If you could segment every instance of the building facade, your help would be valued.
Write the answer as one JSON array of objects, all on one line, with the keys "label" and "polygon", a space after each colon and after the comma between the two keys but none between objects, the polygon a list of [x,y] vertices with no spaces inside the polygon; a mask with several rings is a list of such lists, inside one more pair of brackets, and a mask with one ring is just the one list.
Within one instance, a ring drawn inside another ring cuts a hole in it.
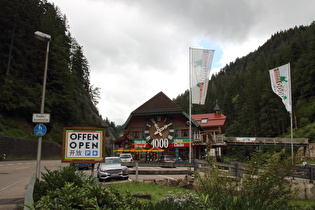
[{"label": "building facade", "polygon": [[[124,125],[124,135],[118,139],[114,141],[116,149],[121,147],[128,151],[133,151],[142,149],[143,152],[134,152],[134,159],[155,160],[162,155],[171,155],[175,157],[177,161],[189,161],[189,151],[193,151],[191,154],[197,158],[201,158],[206,152],[206,148],[212,140],[216,138],[216,133],[221,133],[225,125],[225,119],[223,114],[215,115],[196,115],[192,116],[192,142],[190,145],[189,130],[189,115],[179,106],[175,103],[162,92],[160,92],[142,105],[132,112]],[[203,123],[206,117],[208,122],[217,122],[213,124]],[[220,119],[224,119],[219,126],[218,121],[219,117]],[[216,120],[210,118],[215,116]],[[212,126],[217,123],[216,127]],[[160,151],[157,150],[159,147]],[[155,148],[156,150],[151,150]]]}]

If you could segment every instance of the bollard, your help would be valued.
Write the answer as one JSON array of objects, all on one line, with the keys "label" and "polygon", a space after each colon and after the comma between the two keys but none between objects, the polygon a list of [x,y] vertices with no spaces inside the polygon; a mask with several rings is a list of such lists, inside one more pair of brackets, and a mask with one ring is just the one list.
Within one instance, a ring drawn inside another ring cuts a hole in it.
[{"label": "bollard", "polygon": [[236,174],[235,173],[236,178],[239,177],[239,164],[237,161],[235,164],[235,172]]},{"label": "bollard", "polygon": [[197,171],[198,169],[198,162],[196,158],[194,161],[194,171]]},{"label": "bollard", "polygon": [[95,164],[93,164],[95,163],[91,164],[91,176],[94,177],[94,172]]},{"label": "bollard", "polygon": [[138,182],[138,162],[136,162],[136,182]]}]

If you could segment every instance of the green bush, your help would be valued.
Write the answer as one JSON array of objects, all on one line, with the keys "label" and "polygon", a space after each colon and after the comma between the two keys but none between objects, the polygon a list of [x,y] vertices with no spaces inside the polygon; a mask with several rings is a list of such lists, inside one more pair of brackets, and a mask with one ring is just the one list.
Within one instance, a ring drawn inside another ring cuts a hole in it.
[{"label": "green bush", "polygon": [[156,204],[150,203],[145,206],[145,209],[151,209],[149,210],[156,209],[160,210],[164,209],[175,210],[179,210],[186,209],[184,210],[196,209],[200,209],[205,208],[201,199],[198,195],[191,193],[184,194],[184,195],[180,193],[174,194],[169,194],[165,197],[160,198],[160,199]]},{"label": "green bush", "polygon": [[289,200],[293,195],[290,184],[284,179],[289,175],[292,168],[291,160],[286,158],[283,153],[275,153],[272,155],[263,155],[256,153],[251,156],[251,160],[247,162],[245,166],[245,173],[242,179],[238,178],[232,178],[227,174],[218,168],[216,162],[210,158],[208,161],[210,168],[202,172],[204,173],[197,173],[197,183],[200,189],[200,193],[201,201],[206,208],[215,209],[291,209],[288,203]]},{"label": "green bush", "polygon": [[51,171],[46,169],[47,173],[42,173],[42,181],[37,180],[34,189],[34,205],[35,209],[138,209],[142,208],[142,204],[136,199],[131,196],[121,196],[116,190],[104,187],[94,178],[90,176],[86,176],[82,171],[77,171],[77,167],[72,166],[60,168],[60,171]]}]

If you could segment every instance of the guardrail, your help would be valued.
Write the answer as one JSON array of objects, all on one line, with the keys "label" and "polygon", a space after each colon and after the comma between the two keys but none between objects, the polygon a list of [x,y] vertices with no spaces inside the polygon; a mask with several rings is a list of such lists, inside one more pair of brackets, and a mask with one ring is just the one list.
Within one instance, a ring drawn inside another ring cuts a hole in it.
[{"label": "guardrail", "polygon": [[36,177],[35,173],[31,178],[25,194],[24,203],[24,210],[33,209],[34,209],[33,202],[33,196],[34,188]]}]

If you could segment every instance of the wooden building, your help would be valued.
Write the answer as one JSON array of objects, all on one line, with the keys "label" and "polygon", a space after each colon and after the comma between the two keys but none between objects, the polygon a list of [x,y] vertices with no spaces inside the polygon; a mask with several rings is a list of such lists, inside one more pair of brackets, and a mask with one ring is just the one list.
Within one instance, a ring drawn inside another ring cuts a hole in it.
[{"label": "wooden building", "polygon": [[[137,158],[147,160],[151,159],[155,160],[162,155],[171,155],[175,157],[177,161],[189,161],[189,148],[190,144],[189,133],[189,116],[185,111],[162,92],[159,93],[132,112],[124,125],[124,135],[115,141],[114,140],[115,147],[123,147],[128,150],[133,151],[137,148],[148,150],[153,147],[159,148],[163,150],[162,152],[146,152],[141,155],[138,154]],[[224,130],[225,126],[226,117],[219,112],[217,115],[213,114],[197,115],[192,115],[192,129],[193,133],[192,150],[197,159],[205,154],[206,148],[213,139],[216,139],[216,135]],[[204,122],[207,117],[207,123]]]}]

